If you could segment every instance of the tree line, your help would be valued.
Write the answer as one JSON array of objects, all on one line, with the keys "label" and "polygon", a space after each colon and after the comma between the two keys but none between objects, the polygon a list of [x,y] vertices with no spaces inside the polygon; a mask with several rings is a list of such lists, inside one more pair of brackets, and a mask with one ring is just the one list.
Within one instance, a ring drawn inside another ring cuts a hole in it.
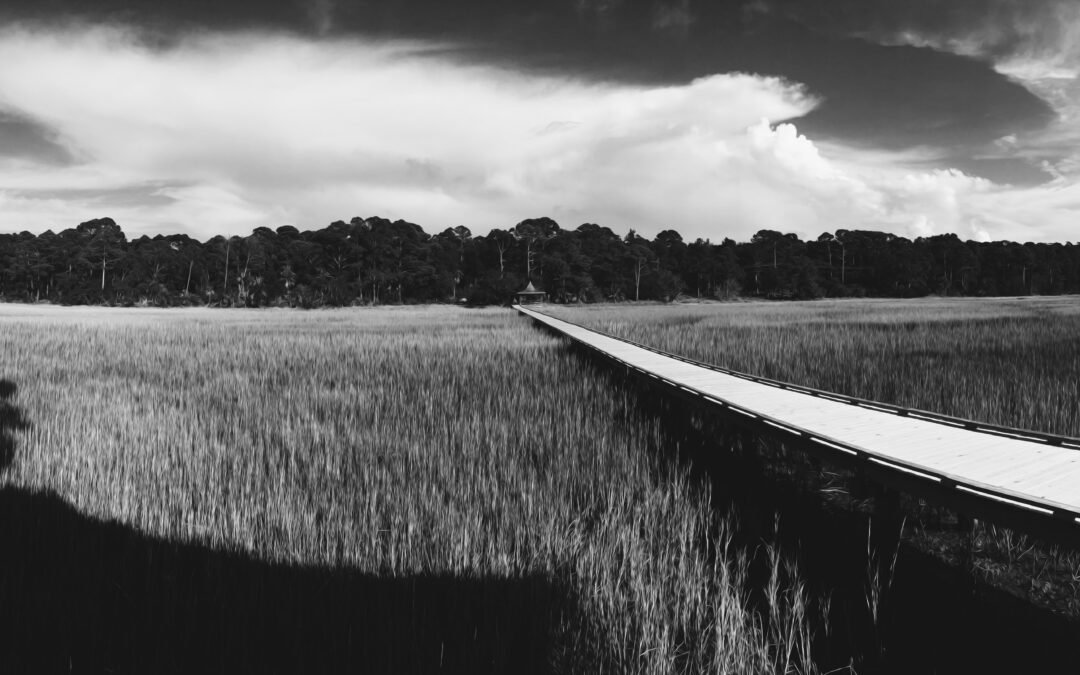
[{"label": "tree line", "polygon": [[432,235],[412,222],[373,217],[334,222],[320,230],[302,232],[292,226],[255,229],[249,236],[217,236],[202,243],[183,234],[129,239],[110,217],[91,220],[61,232],[0,234],[0,301],[49,301],[62,304],[268,306],[310,307],[423,302],[506,303],[531,280],[557,302],[671,300],[681,294],[701,298],[760,297],[774,299],[863,296],[910,297],[932,294],[978,296],[1080,293],[1080,244],[961,241],[954,233],[909,239],[878,231],[838,230],[808,241],[772,230],[758,231],[748,242],[697,240],[688,243],[675,230],[664,230],[650,240],[631,231],[621,237],[605,226],[589,223],[565,230],[549,217],[532,219],[476,237],[463,225]]}]

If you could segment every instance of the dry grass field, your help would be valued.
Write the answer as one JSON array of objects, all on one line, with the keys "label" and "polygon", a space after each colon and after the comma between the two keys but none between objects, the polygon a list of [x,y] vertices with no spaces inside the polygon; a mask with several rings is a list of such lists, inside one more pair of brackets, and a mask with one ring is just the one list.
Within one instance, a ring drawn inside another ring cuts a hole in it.
[{"label": "dry grass field", "polygon": [[811,604],[791,564],[773,552],[767,594],[754,600],[746,579],[751,555],[731,545],[727,523],[711,512],[709,488],[664,451],[665,433],[625,389],[614,388],[560,343],[507,310],[470,311],[454,308],[300,311],[131,310],[0,305],[0,652],[15,671],[218,672],[665,672],[810,672]]}]

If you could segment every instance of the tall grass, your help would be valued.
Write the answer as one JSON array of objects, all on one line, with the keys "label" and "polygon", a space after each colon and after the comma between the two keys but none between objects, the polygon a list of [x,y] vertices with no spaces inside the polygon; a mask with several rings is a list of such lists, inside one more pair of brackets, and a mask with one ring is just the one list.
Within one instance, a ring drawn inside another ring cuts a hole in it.
[{"label": "tall grass", "polygon": [[727,368],[843,394],[1007,426],[1080,437],[1080,431],[1080,302],[1078,298],[1016,299],[948,299],[833,301],[793,303],[748,303],[627,307],[552,308],[555,315],[672,352]]},{"label": "tall grass", "polygon": [[[15,453],[10,466],[0,471],[0,489],[52,493],[88,518],[112,522],[158,541],[193,544],[278,565],[355,571],[386,579],[441,575],[464,579],[546,578],[570,598],[553,618],[552,668],[572,672],[812,672],[807,597],[789,563],[775,555],[766,612],[753,609],[747,579],[748,553],[732,547],[726,524],[710,511],[710,490],[662,450],[666,438],[657,421],[640,413],[631,392],[613,387],[553,339],[506,310],[398,309],[323,312],[259,311],[49,309],[3,306],[0,315],[0,378],[18,387],[12,401],[27,424],[11,430]],[[13,557],[34,541],[5,541]],[[0,578],[0,609],[4,592],[22,581]],[[18,535],[32,540],[37,525],[32,523]]]}]

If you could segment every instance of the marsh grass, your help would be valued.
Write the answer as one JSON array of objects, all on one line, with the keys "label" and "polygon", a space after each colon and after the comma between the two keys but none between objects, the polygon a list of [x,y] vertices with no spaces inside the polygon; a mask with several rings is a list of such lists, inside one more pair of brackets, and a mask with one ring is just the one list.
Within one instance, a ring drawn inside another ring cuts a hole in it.
[{"label": "marsh grass", "polygon": [[[83,667],[144,671],[185,670],[332,671],[366,658],[370,671],[423,672],[431,663],[478,673],[508,670],[506,645],[525,645],[518,672],[811,672],[812,619],[794,563],[775,552],[766,608],[755,607],[746,575],[751,554],[732,545],[728,523],[712,513],[708,483],[694,478],[668,451],[661,423],[638,409],[635,395],[586,368],[564,345],[506,310],[467,311],[454,308],[355,310],[333,312],[75,309],[3,306],[0,317],[0,378],[10,383],[12,457],[0,476],[4,556],[0,556],[0,639],[13,663],[40,665],[39,657]],[[280,649],[258,645],[270,636]],[[88,635],[108,638],[101,648]]]},{"label": "marsh grass", "polygon": [[1080,305],[1077,297],[1021,299],[948,299],[825,301],[790,303],[741,303],[627,307],[552,308],[555,315],[668,351],[731,369],[842,394],[1001,425],[1080,437]]},{"label": "marsh grass", "polygon": [[[876,300],[643,306],[549,307],[553,315],[668,351],[727,368],[843,394],[1012,427],[1080,437],[1080,297],[1053,298]],[[963,527],[958,515],[913,499],[904,499],[904,512],[910,516],[903,541],[956,567],[969,570],[972,577],[1076,621],[1080,614],[1080,555],[985,522]],[[855,512],[871,510],[875,503],[853,485],[858,482],[851,473],[809,464],[781,447],[777,452],[792,460],[781,465],[797,480],[811,485],[824,503]],[[881,565],[872,567],[866,600],[872,609],[882,605],[881,580],[872,578]],[[875,553],[884,560],[893,551]]]}]

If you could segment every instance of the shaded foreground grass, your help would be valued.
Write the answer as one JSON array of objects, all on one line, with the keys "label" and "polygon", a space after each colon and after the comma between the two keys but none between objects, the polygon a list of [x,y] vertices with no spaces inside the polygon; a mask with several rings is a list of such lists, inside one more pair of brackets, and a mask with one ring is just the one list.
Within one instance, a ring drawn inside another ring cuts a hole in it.
[{"label": "shaded foreground grass", "polygon": [[663,451],[667,440],[658,418],[643,413],[634,394],[595,374],[563,345],[506,311],[388,309],[323,313],[83,310],[4,307],[0,316],[0,377],[9,383],[3,430],[12,452],[0,478],[0,650],[17,669],[144,672],[324,672],[357,669],[386,672],[754,672],[811,671],[809,602],[790,564],[774,555],[772,593],[755,603],[748,579],[751,554],[732,545],[727,525],[710,511],[710,487]]},{"label": "shaded foreground grass", "polygon": [[553,652],[553,626],[568,597],[541,574],[493,578],[421,573],[396,578],[351,569],[266,563],[245,554],[151,538],[119,525],[88,518],[55,496],[0,489],[0,589],[4,672],[179,672],[403,672],[548,673]]},{"label": "shaded foreground grass", "polygon": [[9,402],[16,394],[17,388],[15,384],[6,380],[0,380],[0,471],[4,470],[11,462],[14,456],[14,443],[13,432],[26,428],[26,423],[19,409]]}]

